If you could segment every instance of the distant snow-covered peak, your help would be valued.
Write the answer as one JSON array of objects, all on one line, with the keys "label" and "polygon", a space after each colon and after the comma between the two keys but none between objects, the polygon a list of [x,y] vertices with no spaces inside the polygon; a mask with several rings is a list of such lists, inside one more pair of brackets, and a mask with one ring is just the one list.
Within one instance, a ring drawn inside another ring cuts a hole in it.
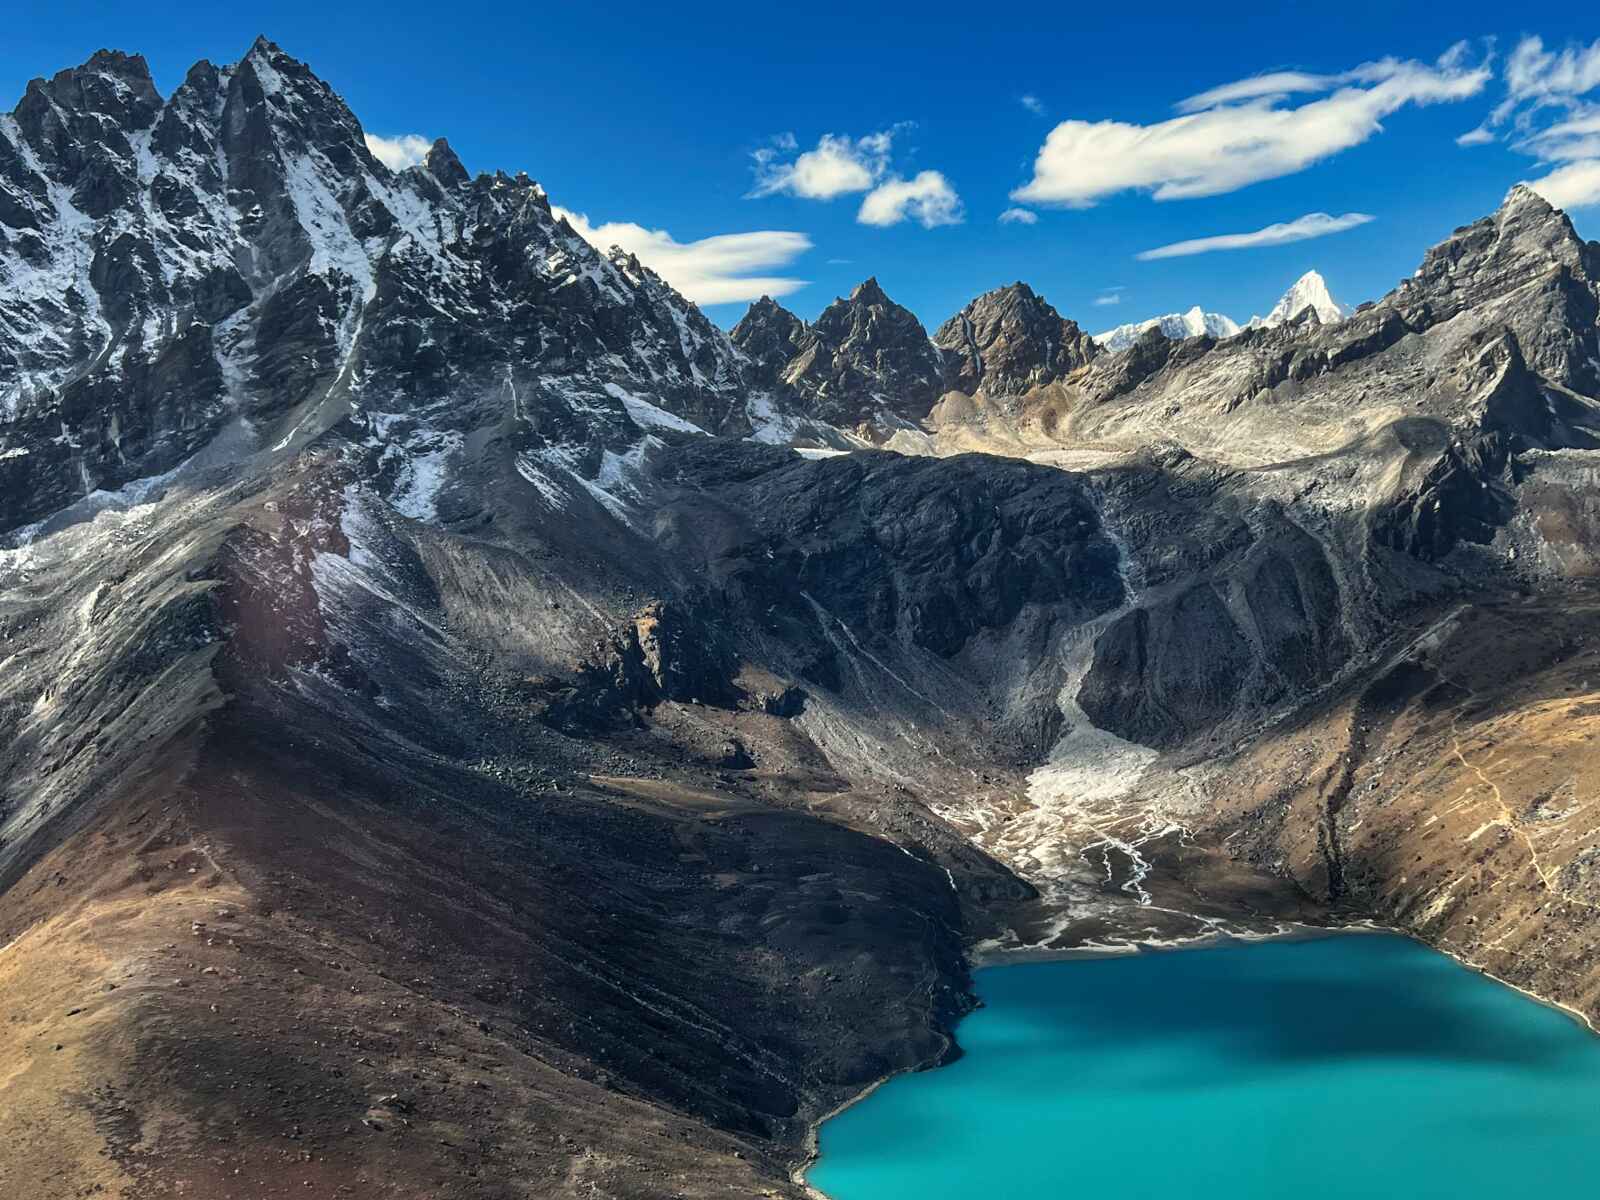
[{"label": "distant snow-covered peak", "polygon": [[1205,311],[1197,305],[1184,312],[1168,314],[1122,325],[1094,336],[1094,341],[1107,350],[1118,351],[1132,345],[1149,329],[1158,328],[1163,335],[1171,339],[1178,340],[1204,335],[1220,339],[1233,336],[1240,331],[1239,324],[1224,314]]},{"label": "distant snow-covered peak", "polygon": [[1340,322],[1352,315],[1354,309],[1340,303],[1332,297],[1322,276],[1314,269],[1303,274],[1284,294],[1266,317],[1254,316],[1249,323],[1250,328],[1274,327],[1284,324],[1310,308],[1315,311],[1320,322],[1325,325]]},{"label": "distant snow-covered peak", "polygon": [[[1224,314],[1205,311],[1197,305],[1184,312],[1168,314],[1122,325],[1093,336],[1096,343],[1109,351],[1118,351],[1133,345],[1145,332],[1155,326],[1166,337],[1176,340],[1204,335],[1219,339],[1233,336],[1241,331],[1241,326]],[[1335,300],[1319,272],[1312,270],[1302,275],[1283,295],[1267,316],[1253,316],[1245,328],[1271,328],[1285,324],[1304,313],[1307,308],[1314,310],[1322,325],[1343,321],[1353,314],[1354,309]]]}]

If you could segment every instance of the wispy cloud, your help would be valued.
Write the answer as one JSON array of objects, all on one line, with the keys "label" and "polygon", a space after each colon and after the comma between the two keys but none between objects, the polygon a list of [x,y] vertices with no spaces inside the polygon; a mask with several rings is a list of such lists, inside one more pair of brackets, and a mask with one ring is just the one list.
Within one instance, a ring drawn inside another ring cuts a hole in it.
[{"label": "wispy cloud", "polygon": [[896,129],[891,129],[857,138],[841,135],[823,134],[814,148],[785,158],[799,149],[793,134],[781,135],[770,145],[754,152],[756,181],[749,194],[753,197],[787,194],[808,199],[829,200],[841,195],[868,191],[886,174]]},{"label": "wispy cloud", "polygon": [[764,231],[719,235],[681,244],[664,230],[651,230],[632,222],[609,222],[595,225],[583,214],[553,206],[552,212],[565,219],[580,236],[602,250],[615,246],[634,255],[690,300],[704,305],[753,300],[765,294],[776,297],[789,294],[806,284],[802,279],[751,273],[785,267],[813,245],[803,233],[783,231]]},{"label": "wispy cloud", "polygon": [[1387,79],[1396,63],[1392,59],[1363,64],[1349,71],[1336,74],[1319,74],[1289,71],[1266,73],[1215,87],[1179,102],[1175,107],[1180,113],[1192,113],[1219,106],[1266,98],[1280,99],[1293,94],[1324,93],[1349,84],[1375,83]]},{"label": "wispy cloud", "polygon": [[1577,111],[1574,115],[1527,136],[1516,147],[1545,162],[1569,162],[1581,159],[1600,158],[1600,105],[1593,105]]},{"label": "wispy cloud", "polygon": [[1038,215],[1032,211],[1021,207],[1010,207],[1000,213],[998,219],[999,223],[1033,225],[1038,222]]},{"label": "wispy cloud", "polygon": [[1582,114],[1595,108],[1581,99],[1586,94],[1600,87],[1600,38],[1590,45],[1572,44],[1557,52],[1547,51],[1540,36],[1523,36],[1507,59],[1504,73],[1505,95],[1480,127],[1457,139],[1460,144],[1479,144],[1493,139],[1495,132],[1510,123],[1512,138],[1538,137],[1541,121],[1551,113]]},{"label": "wispy cloud", "polygon": [[[1148,191],[1158,200],[1219,195],[1262,181],[1291,174],[1366,141],[1381,130],[1383,119],[1407,106],[1459,101],[1481,92],[1491,74],[1486,64],[1469,65],[1467,45],[1458,43],[1432,64],[1388,58],[1333,75],[1282,72],[1228,83],[1180,102],[1180,116],[1148,126],[1113,120],[1068,120],[1054,126],[1037,155],[1032,180],[1010,194],[1018,202],[1084,207],[1124,190]],[[1326,92],[1318,98],[1290,107],[1289,96]]]},{"label": "wispy cloud", "polygon": [[392,170],[399,171],[422,163],[432,144],[431,139],[415,134],[406,134],[389,137],[367,133],[363,136],[368,150],[381,162]]},{"label": "wispy cloud", "polygon": [[1195,255],[1218,251],[1244,249],[1283,244],[1327,236],[1370,222],[1374,219],[1370,214],[1350,213],[1335,217],[1325,213],[1311,213],[1289,222],[1274,224],[1252,232],[1218,235],[1178,242],[1144,251],[1136,255],[1137,259],[1145,261]]},{"label": "wispy cloud", "polygon": [[1097,307],[1115,306],[1121,303],[1123,298],[1121,294],[1124,288],[1119,287],[1108,289],[1092,301],[1093,305]]},{"label": "wispy cloud", "polygon": [[1018,98],[1020,104],[1030,112],[1036,115],[1043,115],[1045,111],[1045,105],[1038,97],[1032,94],[1024,94]]},{"label": "wispy cloud", "polygon": [[925,169],[911,179],[890,178],[878,186],[864,198],[856,219],[859,223],[872,226],[890,226],[912,218],[925,228],[957,224],[963,220],[963,207],[959,196],[942,173]]},{"label": "wispy cloud", "polygon": [[1513,148],[1554,169],[1528,183],[1552,204],[1565,209],[1600,205],[1600,102],[1588,97],[1600,90],[1600,38],[1589,44],[1574,43],[1553,52],[1537,36],[1522,37],[1508,58],[1504,73],[1506,94],[1483,125],[1457,140],[1462,145],[1482,144],[1503,135]]},{"label": "wispy cloud", "polygon": [[1572,100],[1600,86],[1600,38],[1590,45],[1572,44],[1557,52],[1546,51],[1541,37],[1529,36],[1522,39],[1508,58],[1504,73],[1508,94],[1491,119],[1497,125],[1523,105],[1564,107],[1570,104]]}]

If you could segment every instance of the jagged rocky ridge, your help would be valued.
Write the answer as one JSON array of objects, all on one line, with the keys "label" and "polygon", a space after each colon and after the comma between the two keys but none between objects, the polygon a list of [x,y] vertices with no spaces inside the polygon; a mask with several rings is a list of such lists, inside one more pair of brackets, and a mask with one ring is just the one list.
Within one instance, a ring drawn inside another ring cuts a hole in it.
[{"label": "jagged rocky ridge", "polygon": [[[971,948],[1119,942],[1360,915],[1398,923],[1540,993],[1594,1012],[1592,825],[1584,815],[1593,664],[1598,249],[1528,190],[1443,242],[1392,295],[1334,325],[1312,312],[1227,339],[1145,337],[1110,354],[1020,283],[980,297],[932,337],[871,280],[809,327],[768,300],[726,338],[645,267],[577,239],[531,180],[469,175],[442,142],[421,167],[393,174],[367,154],[356,118],[306,67],[261,41],[234,67],[200,66],[164,101],[138,59],[108,53],[31,89],[0,129],[0,474],[0,988],[8,997],[0,1162],[23,1189],[274,1193],[285,1144],[305,1147],[294,1168],[330,1193],[381,1171],[397,1195],[789,1194],[813,1120],[876,1079],[947,1054]],[[892,448],[811,459],[782,445]]]},{"label": "jagged rocky ridge", "polygon": [[875,278],[867,280],[846,299],[835,300],[810,326],[766,296],[754,304],[732,331],[732,341],[759,365],[758,377],[770,386],[789,388],[788,404],[810,415],[855,431],[866,441],[881,443],[898,431],[920,429],[942,396],[951,390],[999,397],[1015,395],[1058,381],[1087,363],[1100,350],[1092,340],[1021,281],[983,294],[942,325],[931,339],[915,316],[888,298]]},{"label": "jagged rocky ridge", "polygon": [[747,433],[764,418],[743,375],[749,366],[694,307],[629,255],[600,255],[552,213],[544,189],[524,176],[469,176],[446,144],[438,143],[424,165],[394,173],[367,152],[359,124],[332,89],[264,39],[235,67],[199,63],[169,100],[157,96],[142,58],[109,52],[33,85],[0,129],[0,409],[7,417],[0,453],[0,525],[27,524],[82,498],[162,476],[223,436],[238,450],[300,447],[341,422],[357,424],[400,506],[414,515],[465,514],[476,501],[437,492],[447,461],[473,455],[497,419],[528,463],[575,463],[593,477],[605,451],[633,444],[641,431],[687,423],[709,431]]}]

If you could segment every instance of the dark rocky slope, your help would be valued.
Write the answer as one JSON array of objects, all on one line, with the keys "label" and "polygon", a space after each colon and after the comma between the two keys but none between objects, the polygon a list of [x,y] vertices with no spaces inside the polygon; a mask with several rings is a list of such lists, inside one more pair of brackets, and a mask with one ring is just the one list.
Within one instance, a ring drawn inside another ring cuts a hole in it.
[{"label": "dark rocky slope", "polygon": [[[7,575],[8,683],[3,923],[12,1001],[7,1176],[36,1195],[47,1178],[154,1194],[181,1181],[238,1195],[270,1194],[287,1168],[330,1190],[382,1173],[402,1195],[656,1193],[663,1178],[688,1195],[783,1186],[813,1118],[876,1077],[938,1057],[965,999],[963,894],[1025,896],[1029,890],[909,798],[856,792],[787,717],[820,685],[774,674],[804,646],[755,660],[708,653],[706,625],[674,622],[659,604],[621,620],[638,660],[600,721],[564,721],[550,686],[585,686],[577,646],[629,603],[623,574],[528,535],[500,541],[422,530],[395,516],[331,454],[313,450],[279,477],[141,509],[108,540],[110,517],[69,528],[32,552],[27,583]],[[862,544],[858,570],[910,579],[938,553],[911,530],[896,569]],[[729,648],[757,637],[748,609],[733,609]],[[923,593],[955,612],[967,598],[930,579]],[[796,599],[785,618],[813,638],[817,615]],[[40,1112],[77,1133],[46,1138],[24,1114]]]}]

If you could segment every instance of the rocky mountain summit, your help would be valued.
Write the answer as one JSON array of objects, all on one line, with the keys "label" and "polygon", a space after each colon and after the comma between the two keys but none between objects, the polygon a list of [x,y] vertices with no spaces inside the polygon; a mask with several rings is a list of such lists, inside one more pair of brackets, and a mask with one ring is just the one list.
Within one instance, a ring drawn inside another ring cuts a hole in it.
[{"label": "rocky mountain summit", "polygon": [[764,299],[726,336],[642,263],[588,246],[529,178],[469,174],[445,142],[400,173],[371,158],[357,118],[311,70],[263,39],[235,65],[200,64],[164,99],[138,57],[109,52],[30,87],[0,128],[0,986],[0,1178],[17,1195],[281,1195],[287,1177],[333,1196],[380,1178],[396,1197],[801,1195],[816,1121],[881,1078],[948,1057],[975,955],[1168,941],[1362,919],[1398,926],[1543,997],[1600,1017],[1595,734],[1600,733],[1600,249],[1527,188],[1441,242],[1394,292],[1354,313],[1329,313],[1310,283],[1280,322],[1174,340],[1155,327],[1108,351],[1020,282],[978,297],[932,336],[871,279],[809,324]]},{"label": "rocky mountain summit", "polygon": [[799,354],[807,327],[805,322],[768,296],[764,296],[754,303],[730,332],[730,340],[751,359],[754,366],[753,379],[769,389],[780,387],[789,364]]},{"label": "rocky mountain summit", "polygon": [[984,293],[943,324],[931,339],[914,315],[888,298],[876,279],[868,279],[847,299],[836,300],[809,326],[767,297],[754,304],[732,331],[731,340],[757,364],[757,377],[778,390],[785,405],[817,420],[848,428],[869,442],[882,443],[899,430],[920,429],[941,396],[952,390],[994,397],[1014,396],[1058,381],[1085,365],[1099,351],[1094,341],[1021,282]]},{"label": "rocky mountain summit", "polygon": [[969,394],[1014,395],[1058,381],[1089,362],[1099,350],[1095,342],[1020,281],[981,295],[941,326],[932,340],[945,353],[944,390],[958,389]]},{"label": "rocky mountain summit", "polygon": [[931,410],[941,390],[942,364],[917,317],[888,298],[875,278],[868,278],[846,298],[836,299],[808,326],[768,299],[754,307],[733,330],[733,343],[756,361],[764,377],[775,377],[791,394],[787,402],[808,416],[837,426],[862,430],[871,440],[882,441],[894,427],[917,422]]}]

